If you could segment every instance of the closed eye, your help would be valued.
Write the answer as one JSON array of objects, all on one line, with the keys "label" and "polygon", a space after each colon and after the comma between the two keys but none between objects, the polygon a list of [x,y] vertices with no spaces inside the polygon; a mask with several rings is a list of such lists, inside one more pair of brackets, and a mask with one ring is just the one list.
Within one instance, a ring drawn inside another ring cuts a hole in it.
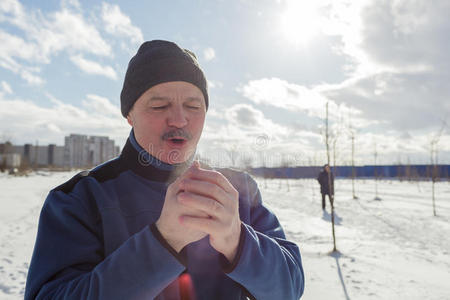
[{"label": "closed eye", "polygon": [[167,108],[168,106],[169,105],[166,105],[162,106],[152,106],[151,108],[154,110],[163,110]]}]

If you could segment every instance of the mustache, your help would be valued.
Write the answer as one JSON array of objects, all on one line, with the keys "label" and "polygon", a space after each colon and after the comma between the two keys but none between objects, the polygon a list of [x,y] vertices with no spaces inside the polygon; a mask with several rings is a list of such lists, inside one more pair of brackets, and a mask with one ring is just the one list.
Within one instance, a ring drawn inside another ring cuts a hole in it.
[{"label": "mustache", "polygon": [[186,140],[190,140],[192,137],[192,135],[186,131],[182,129],[173,129],[175,130],[171,130],[163,134],[161,138],[163,140],[167,140],[174,137],[182,137],[186,139]]}]

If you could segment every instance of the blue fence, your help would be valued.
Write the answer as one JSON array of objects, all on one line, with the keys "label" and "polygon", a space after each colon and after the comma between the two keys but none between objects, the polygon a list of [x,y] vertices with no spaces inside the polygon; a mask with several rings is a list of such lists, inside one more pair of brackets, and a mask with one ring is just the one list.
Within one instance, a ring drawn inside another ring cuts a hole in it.
[{"label": "blue fence", "polygon": [[[356,166],[354,169],[355,177],[382,178],[420,179],[431,178],[433,175],[435,178],[448,179],[450,175],[450,165],[437,165],[435,168],[431,165],[398,165],[372,166]],[[250,172],[256,176],[271,178],[316,178],[322,167],[312,166],[302,166],[300,167],[258,168],[251,169]],[[335,169],[331,168],[336,177],[341,177],[348,178],[352,177],[353,168],[350,166],[337,166]]]}]

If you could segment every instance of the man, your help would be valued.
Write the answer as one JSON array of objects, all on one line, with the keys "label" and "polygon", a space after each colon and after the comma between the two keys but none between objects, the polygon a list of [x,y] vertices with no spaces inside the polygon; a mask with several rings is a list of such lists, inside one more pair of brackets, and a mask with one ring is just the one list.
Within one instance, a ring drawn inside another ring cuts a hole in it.
[{"label": "man", "polygon": [[299,249],[294,243],[287,241],[276,217],[262,205],[259,191],[254,180],[247,174],[227,169],[216,171],[202,167],[193,158],[202,130],[209,103],[206,80],[193,53],[167,41],[150,41],[143,44],[129,63],[121,96],[121,111],[133,128],[120,157],[76,176],[50,192],[42,209],[36,243],[28,275],[25,299],[247,299],[298,299],[303,292],[304,280]]},{"label": "man", "polygon": [[332,173],[328,164],[327,164],[325,165],[324,165],[323,169],[319,174],[317,179],[320,185],[320,187],[322,198],[322,209],[325,210],[326,206],[325,197],[327,194],[331,205],[333,200],[334,194],[334,178],[333,173]]}]

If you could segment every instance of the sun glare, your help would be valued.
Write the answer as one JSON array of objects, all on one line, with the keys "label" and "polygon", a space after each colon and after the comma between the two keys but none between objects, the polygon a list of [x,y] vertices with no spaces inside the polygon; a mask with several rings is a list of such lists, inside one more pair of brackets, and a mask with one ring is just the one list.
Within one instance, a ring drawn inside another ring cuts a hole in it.
[{"label": "sun glare", "polygon": [[284,36],[290,41],[297,45],[305,45],[318,33],[319,21],[319,15],[317,11],[317,7],[314,5],[314,1],[295,0],[293,1],[288,1],[286,11],[281,16],[281,30]]}]

